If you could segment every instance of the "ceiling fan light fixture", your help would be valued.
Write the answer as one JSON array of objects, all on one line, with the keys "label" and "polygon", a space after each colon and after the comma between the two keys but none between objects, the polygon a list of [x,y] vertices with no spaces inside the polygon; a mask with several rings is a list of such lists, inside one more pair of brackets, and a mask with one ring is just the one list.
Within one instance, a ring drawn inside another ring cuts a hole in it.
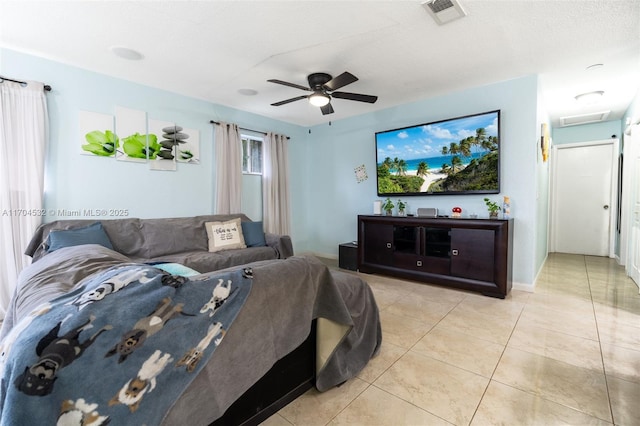
[{"label": "ceiling fan light fixture", "polygon": [[315,92],[315,93],[309,96],[309,102],[310,104],[315,106],[320,107],[327,105],[330,101],[330,97],[327,95],[321,92]]},{"label": "ceiling fan light fixture", "polygon": [[601,99],[604,94],[604,91],[592,91],[594,92],[589,92],[581,94],[575,96],[576,101],[583,104],[592,104],[596,103]]}]

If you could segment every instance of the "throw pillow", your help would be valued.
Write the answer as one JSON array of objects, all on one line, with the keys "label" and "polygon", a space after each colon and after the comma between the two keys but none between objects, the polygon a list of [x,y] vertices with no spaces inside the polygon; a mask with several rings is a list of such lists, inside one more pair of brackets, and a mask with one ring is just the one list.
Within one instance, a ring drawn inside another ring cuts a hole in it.
[{"label": "throw pillow", "polygon": [[248,222],[244,221],[246,222],[241,222],[242,230],[245,242],[248,247],[259,247],[266,246],[265,236],[262,222]]},{"label": "throw pillow", "polygon": [[98,244],[112,250],[114,249],[100,222],[95,223],[85,227],[65,230],[52,230],[49,234],[47,242],[48,252],[52,252],[61,248],[86,244]]},{"label": "throw pillow", "polygon": [[240,217],[235,219],[223,222],[206,222],[205,227],[207,232],[210,252],[214,252],[224,250],[242,248],[246,248],[241,225],[241,221]]},{"label": "throw pillow", "polygon": [[182,264],[178,263],[161,263],[152,265],[157,268],[161,269],[168,273],[172,275],[176,275],[188,277],[201,274],[199,272]]}]

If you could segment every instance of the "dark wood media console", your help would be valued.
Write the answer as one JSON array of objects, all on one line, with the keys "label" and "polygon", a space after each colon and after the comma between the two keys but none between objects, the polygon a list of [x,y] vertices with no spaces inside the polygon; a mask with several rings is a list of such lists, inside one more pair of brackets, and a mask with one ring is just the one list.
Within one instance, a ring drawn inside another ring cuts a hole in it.
[{"label": "dark wood media console", "polygon": [[512,266],[513,220],[490,219],[402,217],[397,216],[359,215],[358,220],[358,270],[364,273],[375,273],[480,292],[488,296],[504,298],[512,288]]}]

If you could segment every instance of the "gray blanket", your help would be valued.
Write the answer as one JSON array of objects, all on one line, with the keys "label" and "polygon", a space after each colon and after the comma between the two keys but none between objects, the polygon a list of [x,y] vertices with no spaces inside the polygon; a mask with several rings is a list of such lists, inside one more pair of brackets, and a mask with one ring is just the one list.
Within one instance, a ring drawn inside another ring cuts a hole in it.
[{"label": "gray blanket", "polygon": [[[187,389],[176,401],[163,423],[168,425],[183,424],[187,418],[190,424],[205,425],[220,417],[231,404],[271,368],[275,362],[293,350],[308,336],[313,318],[324,318],[345,327],[346,333],[331,352],[331,356],[319,365],[316,384],[319,390],[325,390],[341,383],[356,375],[378,351],[381,341],[379,317],[375,300],[368,285],[357,276],[331,271],[314,257],[296,256],[292,258],[257,262],[225,270],[231,271],[251,266],[254,276],[252,290],[242,310],[213,356]],[[10,329],[42,303],[72,290],[90,275],[115,265],[130,262],[125,256],[99,246],[79,246],[62,249],[46,256],[23,271],[0,334],[3,338]]]}]

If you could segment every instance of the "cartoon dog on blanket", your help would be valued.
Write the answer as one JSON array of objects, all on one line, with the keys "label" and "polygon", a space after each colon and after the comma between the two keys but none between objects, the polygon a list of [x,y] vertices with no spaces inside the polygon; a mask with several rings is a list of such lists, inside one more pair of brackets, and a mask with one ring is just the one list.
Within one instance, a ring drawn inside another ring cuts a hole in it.
[{"label": "cartoon dog on blanket", "polygon": [[211,299],[201,308],[200,313],[206,313],[209,309],[209,317],[212,317],[215,313],[224,303],[232,292],[232,281],[229,279],[225,285],[223,279],[219,279],[217,284],[212,293],[213,293]]},{"label": "cartoon dog on blanket", "polygon": [[96,410],[98,407],[98,403],[89,404],[82,398],[75,401],[71,400],[66,400],[62,402],[59,416],[56,425],[59,426],[78,425],[89,426],[105,426],[109,424],[110,420],[109,416],[100,415]]},{"label": "cartoon dog on blanket", "polygon": [[109,402],[109,407],[120,403],[128,406],[132,413],[137,410],[145,394],[152,391],[156,386],[156,378],[173,359],[169,353],[162,354],[161,350],[156,350],[142,365],[136,377],[129,380]]},{"label": "cartoon dog on blanket", "polygon": [[226,333],[226,330],[222,328],[222,323],[218,322],[210,325],[207,333],[203,339],[199,342],[197,346],[186,352],[180,360],[176,363],[176,367],[185,366],[188,373],[193,372],[199,362],[202,358],[204,352],[214,338],[219,335],[221,336],[213,342],[218,346]]},{"label": "cartoon dog on blanket", "polygon": [[133,351],[142,346],[146,339],[161,330],[168,321],[181,312],[184,304],[180,303],[173,305],[171,298],[164,298],[150,315],[137,321],[133,328],[124,334],[119,342],[112,349],[108,351],[105,357],[109,357],[117,353],[121,354],[117,363],[122,363]]},{"label": "cartoon dog on blanket", "polygon": [[77,306],[79,311],[80,311],[90,304],[101,300],[109,295],[117,292],[130,284],[131,282],[138,281],[143,284],[152,280],[145,275],[149,272],[147,269],[130,269],[115,275],[95,288],[81,294],[66,304]]},{"label": "cartoon dog on blanket", "polygon": [[36,353],[40,358],[34,365],[25,367],[25,371],[14,382],[15,386],[22,392],[29,395],[40,396],[48,395],[52,392],[54,383],[57,378],[58,371],[79,358],[101,333],[112,328],[110,325],[104,326],[88,339],[81,343],[78,338],[81,332],[92,327],[91,323],[96,319],[92,314],[86,323],[68,332],[62,336],[58,336],[62,322],[60,322],[46,335],[40,340],[36,348]]}]

